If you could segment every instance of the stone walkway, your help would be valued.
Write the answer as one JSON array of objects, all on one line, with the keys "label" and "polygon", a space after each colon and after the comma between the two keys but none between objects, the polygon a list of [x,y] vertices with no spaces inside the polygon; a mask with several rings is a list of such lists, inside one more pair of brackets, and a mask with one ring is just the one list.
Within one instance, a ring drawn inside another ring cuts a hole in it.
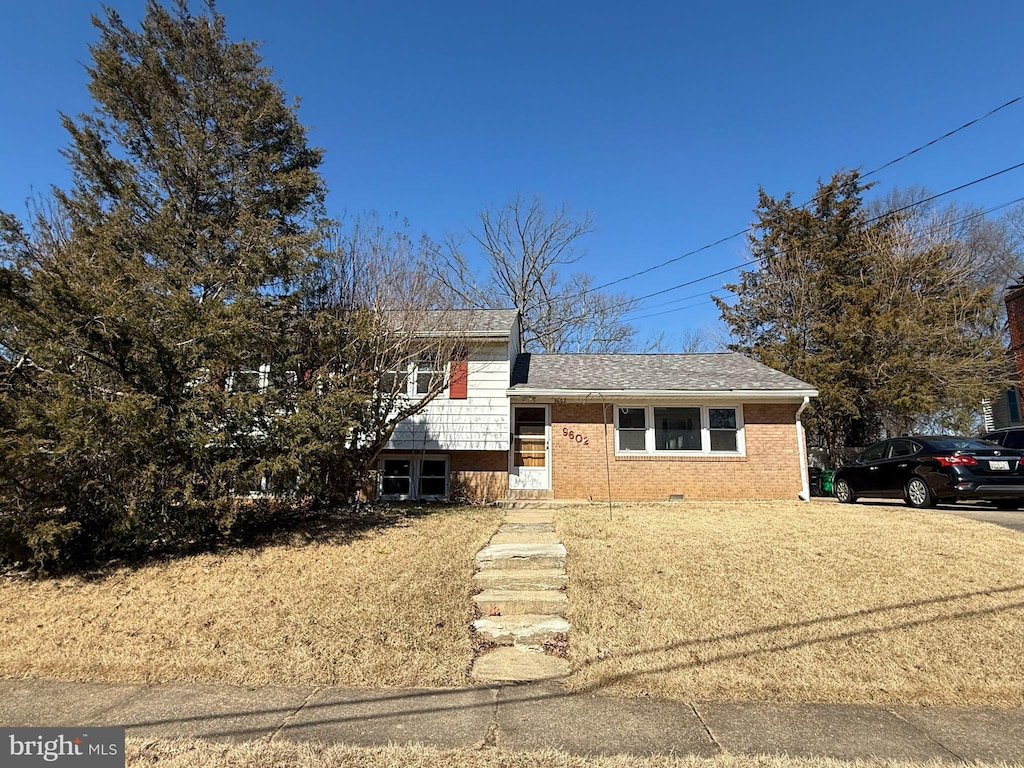
[{"label": "stone walkway", "polygon": [[551,509],[509,509],[503,523],[488,545],[477,554],[475,581],[482,591],[473,598],[481,617],[474,622],[474,630],[485,651],[475,659],[471,673],[473,679],[484,683],[524,682],[555,679],[569,674],[569,664],[560,654],[566,648],[570,627],[564,616],[567,604],[566,594],[565,549],[555,532]]}]

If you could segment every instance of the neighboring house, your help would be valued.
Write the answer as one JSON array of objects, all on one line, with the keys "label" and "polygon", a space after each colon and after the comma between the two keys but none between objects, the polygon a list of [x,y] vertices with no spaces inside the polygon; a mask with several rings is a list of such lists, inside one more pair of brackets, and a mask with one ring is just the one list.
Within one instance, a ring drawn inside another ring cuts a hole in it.
[{"label": "neighboring house", "polygon": [[816,391],[809,385],[736,353],[649,355],[521,353],[519,315],[513,310],[463,312],[466,361],[451,363],[451,385],[421,413],[399,425],[379,461],[379,493],[386,498],[442,498],[490,501],[504,497],[641,501],[677,499],[790,498],[807,495],[806,452],[800,414]]},{"label": "neighboring house", "polygon": [[1024,286],[1016,285],[1010,287],[1004,299],[1010,343],[1009,351],[1018,385],[1004,390],[995,399],[983,401],[983,414],[985,431],[1024,424],[1024,401],[1022,401],[1020,384],[1024,382]]}]

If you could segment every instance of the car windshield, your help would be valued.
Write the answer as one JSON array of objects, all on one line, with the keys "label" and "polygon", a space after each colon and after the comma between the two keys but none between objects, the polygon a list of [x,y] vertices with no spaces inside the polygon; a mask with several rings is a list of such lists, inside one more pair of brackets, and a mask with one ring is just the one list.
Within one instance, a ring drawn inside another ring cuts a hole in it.
[{"label": "car windshield", "polygon": [[992,443],[982,440],[970,438],[964,438],[951,437],[934,439],[929,441],[933,446],[939,450],[948,451],[986,451],[990,450],[994,447]]}]

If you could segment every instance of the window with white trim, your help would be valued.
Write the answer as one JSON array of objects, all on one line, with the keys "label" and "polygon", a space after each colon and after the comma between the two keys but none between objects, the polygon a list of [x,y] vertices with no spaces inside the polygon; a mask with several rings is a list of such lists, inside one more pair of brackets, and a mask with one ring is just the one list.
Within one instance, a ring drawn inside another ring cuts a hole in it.
[{"label": "window with white trim", "polygon": [[244,392],[256,393],[265,390],[268,386],[271,367],[269,363],[260,364],[259,369],[243,369],[234,371],[229,374],[226,381],[226,390],[233,393]]},{"label": "window with white trim", "polygon": [[446,459],[423,458],[419,463],[418,484],[418,498],[436,498],[441,499],[446,498],[447,494],[448,465]]},{"label": "window with white trim", "polygon": [[670,405],[666,406],[643,405],[617,406],[615,413],[615,453],[621,455],[646,454],[690,455],[713,454],[744,455],[742,410],[740,406]]},{"label": "window with white trim", "polygon": [[404,396],[407,394],[409,377],[409,372],[407,367],[405,368],[398,368],[385,371],[381,374],[380,385],[380,389],[385,397],[389,397],[393,395]]},{"label": "window with white trim", "polygon": [[411,492],[412,462],[407,458],[400,459],[383,459],[381,463],[381,478],[380,491],[382,496],[388,498],[408,498]]},{"label": "window with white trim", "polygon": [[626,407],[617,409],[616,434],[616,449],[623,452],[632,451],[646,452],[646,445],[647,423],[647,409],[642,407]]},{"label": "window with white trim", "polygon": [[432,356],[422,356],[415,362],[415,395],[426,395],[439,386],[443,379],[446,368]]},{"label": "window with white trim", "polygon": [[[392,396],[418,398],[429,394],[442,384],[447,373],[447,363],[440,361],[432,356],[422,356],[404,365],[381,373],[380,387],[385,396]],[[444,396],[443,388],[437,395]]]},{"label": "window with white trim", "polygon": [[448,497],[449,489],[449,461],[447,455],[434,455],[420,456],[392,456],[381,458],[379,465],[378,491],[381,498],[393,500],[418,499],[444,499]]}]

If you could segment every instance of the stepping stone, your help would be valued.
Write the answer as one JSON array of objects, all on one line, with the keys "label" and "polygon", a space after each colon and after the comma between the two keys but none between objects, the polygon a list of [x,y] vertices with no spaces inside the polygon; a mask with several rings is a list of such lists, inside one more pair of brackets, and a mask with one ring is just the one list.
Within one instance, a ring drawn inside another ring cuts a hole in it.
[{"label": "stepping stone", "polygon": [[563,613],[568,605],[566,595],[563,591],[547,590],[530,590],[518,591],[490,589],[472,597],[483,616],[490,616],[495,608],[502,615],[525,614],[557,615]]},{"label": "stepping stone", "polygon": [[515,523],[505,522],[499,527],[498,532],[502,533],[523,532],[527,533],[554,532],[555,528],[553,522],[525,523]]},{"label": "stepping stone", "polygon": [[550,510],[510,510],[505,514],[504,524],[553,524],[553,518]]},{"label": "stepping stone", "polygon": [[471,676],[478,681],[499,682],[525,682],[560,678],[569,674],[570,670],[569,662],[562,658],[547,655],[539,651],[517,647],[501,647],[476,659],[471,671]]},{"label": "stepping stone", "polygon": [[564,545],[560,544],[492,544],[477,552],[476,561],[478,570],[528,568],[564,568],[566,553]]},{"label": "stepping stone", "polygon": [[494,545],[505,544],[559,544],[561,539],[553,532],[547,532],[543,531],[531,532],[520,531],[504,532],[500,530],[491,539],[490,544]]},{"label": "stepping stone", "polygon": [[473,624],[475,631],[485,639],[498,645],[531,646],[539,646],[569,632],[571,624],[559,616],[522,614],[478,619]]},{"label": "stepping stone", "polygon": [[558,569],[495,569],[480,571],[474,574],[473,580],[481,589],[502,589],[518,591],[535,590],[559,590],[565,587],[567,583],[567,576],[564,570]]}]

